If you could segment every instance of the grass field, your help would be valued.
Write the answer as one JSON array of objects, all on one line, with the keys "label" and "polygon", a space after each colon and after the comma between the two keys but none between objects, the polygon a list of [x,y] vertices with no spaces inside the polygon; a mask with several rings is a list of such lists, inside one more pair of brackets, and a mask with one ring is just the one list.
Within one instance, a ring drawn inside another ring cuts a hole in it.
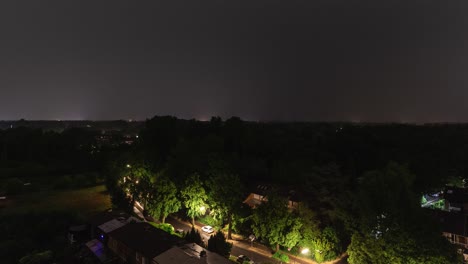
[{"label": "grass field", "polygon": [[20,213],[32,211],[40,212],[43,211],[71,211],[79,213],[85,216],[101,211],[111,207],[110,197],[107,193],[104,185],[100,185],[98,186],[73,190],[47,191],[31,193],[8,197],[8,200],[5,207],[0,209],[0,214]]}]

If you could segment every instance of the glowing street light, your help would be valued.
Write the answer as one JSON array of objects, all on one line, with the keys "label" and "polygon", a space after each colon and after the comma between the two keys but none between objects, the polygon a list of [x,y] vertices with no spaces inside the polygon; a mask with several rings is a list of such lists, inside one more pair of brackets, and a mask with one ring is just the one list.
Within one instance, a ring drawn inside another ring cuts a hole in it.
[{"label": "glowing street light", "polygon": [[201,212],[203,212],[207,209],[206,208],[205,206],[201,206],[200,209]]},{"label": "glowing street light", "polygon": [[130,164],[126,164],[127,169],[128,168],[131,168],[131,165]]},{"label": "glowing street light", "polygon": [[304,254],[308,254],[310,250],[307,248],[305,248],[301,250],[301,253]]}]

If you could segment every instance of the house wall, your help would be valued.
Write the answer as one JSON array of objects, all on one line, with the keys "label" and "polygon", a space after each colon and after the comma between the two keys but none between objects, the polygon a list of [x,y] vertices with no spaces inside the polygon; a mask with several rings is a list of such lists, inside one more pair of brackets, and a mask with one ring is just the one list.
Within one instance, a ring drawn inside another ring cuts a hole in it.
[{"label": "house wall", "polygon": [[448,233],[444,232],[443,235],[445,237],[453,244],[455,244],[463,247],[468,248],[468,237],[463,236],[450,233]]},{"label": "house wall", "polygon": [[110,250],[118,256],[121,260],[126,261],[135,259],[135,252],[119,241],[114,239],[111,236],[108,241],[108,246]]},{"label": "house wall", "polygon": [[141,254],[137,252],[136,253],[136,263],[139,264],[149,264],[151,263],[148,258],[145,257]]},{"label": "house wall", "polygon": [[[252,193],[245,199],[244,203],[245,203],[249,204],[252,208],[256,208],[259,205],[264,202],[267,202],[268,200],[267,198],[261,195],[253,193]],[[298,205],[298,202],[293,202],[295,201],[288,200],[288,208],[292,210],[293,210],[297,209]]]}]

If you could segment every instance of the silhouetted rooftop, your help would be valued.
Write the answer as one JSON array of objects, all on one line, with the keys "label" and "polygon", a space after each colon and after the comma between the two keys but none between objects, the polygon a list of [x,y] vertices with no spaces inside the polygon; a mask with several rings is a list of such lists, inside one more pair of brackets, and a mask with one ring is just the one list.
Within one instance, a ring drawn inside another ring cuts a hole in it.
[{"label": "silhouetted rooftop", "polygon": [[151,259],[168,250],[182,240],[181,239],[155,227],[145,222],[139,223],[130,223],[122,227],[111,232],[109,236],[119,241],[135,251],[140,253],[146,257]]}]

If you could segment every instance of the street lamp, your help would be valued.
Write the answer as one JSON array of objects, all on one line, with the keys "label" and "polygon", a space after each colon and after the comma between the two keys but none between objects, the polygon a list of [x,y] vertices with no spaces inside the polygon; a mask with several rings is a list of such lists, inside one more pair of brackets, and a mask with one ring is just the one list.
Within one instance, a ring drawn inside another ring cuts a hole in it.
[{"label": "street lamp", "polygon": [[201,206],[200,209],[201,212],[203,212],[207,209],[206,208],[205,206]]},{"label": "street lamp", "polygon": [[249,237],[249,239],[251,242],[251,247],[253,247],[253,242],[256,238],[252,233]]},{"label": "street lamp", "polygon": [[127,169],[128,168],[131,168],[131,165],[130,164],[126,164]]},{"label": "street lamp", "polygon": [[301,250],[301,253],[304,254],[304,255],[309,253],[311,251],[307,248],[305,248]]}]

